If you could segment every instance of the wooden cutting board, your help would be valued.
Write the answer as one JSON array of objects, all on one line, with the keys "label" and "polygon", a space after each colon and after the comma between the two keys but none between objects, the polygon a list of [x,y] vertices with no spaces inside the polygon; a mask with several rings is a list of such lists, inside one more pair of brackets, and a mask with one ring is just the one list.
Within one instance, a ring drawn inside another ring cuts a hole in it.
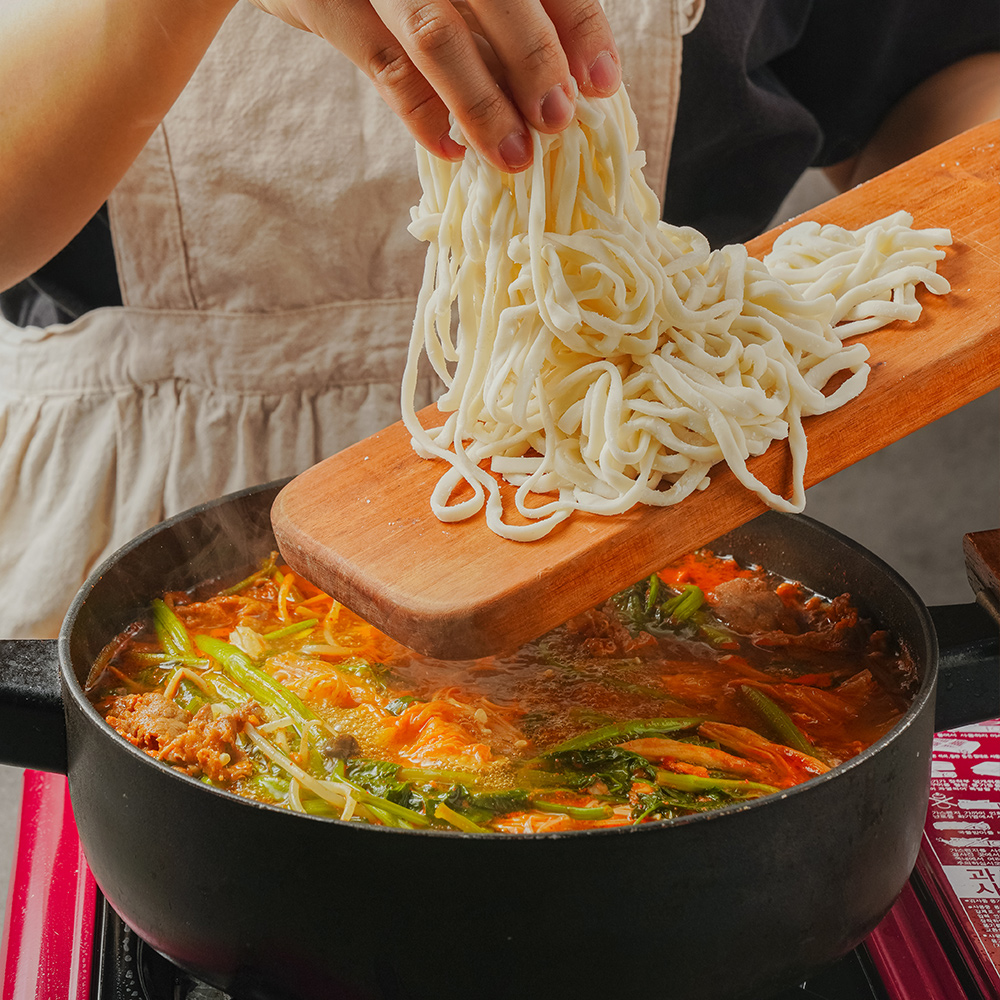
[{"label": "wooden cutting board", "polygon": [[[446,659],[470,658],[513,648],[599,602],[684,553],[761,514],[765,505],[741,485],[723,463],[714,468],[710,487],[670,508],[638,507],[614,518],[575,513],[546,538],[530,543],[506,541],[489,532],[482,514],[462,523],[443,524],[431,513],[428,500],[445,463],[418,459],[400,422],[311,468],[286,486],[273,505],[272,520],[281,553],[290,566],[387,633],[415,649]],[[871,352],[872,373],[864,393],[838,410],[805,420],[809,451],[807,488],[1000,385],[1000,123],[991,123],[948,142],[800,216],[855,228],[904,208],[913,215],[915,228],[950,227],[954,242],[938,269],[951,282],[952,292],[942,298],[919,292],[925,310],[916,324],[897,322],[863,337]],[[787,496],[790,488],[788,444],[778,441],[748,466],[757,477]],[[751,254],[760,258],[787,224],[748,243]],[[934,468],[929,464],[926,478],[912,487],[934,494]],[[420,414],[425,426],[444,421],[433,405]]]}]

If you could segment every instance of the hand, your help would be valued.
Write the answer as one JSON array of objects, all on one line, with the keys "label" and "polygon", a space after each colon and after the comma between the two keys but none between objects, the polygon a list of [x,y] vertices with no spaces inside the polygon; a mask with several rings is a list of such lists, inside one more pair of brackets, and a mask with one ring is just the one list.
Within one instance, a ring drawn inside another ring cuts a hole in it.
[{"label": "hand", "polygon": [[340,50],[370,77],[380,94],[420,143],[433,153],[451,160],[461,158],[463,148],[448,136],[450,111],[468,143],[497,168],[510,171],[523,169],[531,162],[531,144],[525,122],[548,134],[559,131],[572,121],[576,88],[587,96],[609,96],[616,91],[622,77],[613,38],[599,0],[365,0],[251,0],[255,5],[295,26],[319,35]]}]

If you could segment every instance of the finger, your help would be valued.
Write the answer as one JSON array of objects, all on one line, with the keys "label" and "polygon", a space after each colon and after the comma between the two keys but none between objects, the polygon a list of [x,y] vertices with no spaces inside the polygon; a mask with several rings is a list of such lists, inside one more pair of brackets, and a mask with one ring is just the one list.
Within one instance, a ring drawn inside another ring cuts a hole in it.
[{"label": "finger", "polygon": [[558,31],[539,0],[508,0],[502,5],[490,0],[467,0],[503,68],[506,81],[515,102],[527,121],[541,131],[556,132],[568,125],[574,114],[575,92],[566,55]]},{"label": "finger", "polygon": [[478,51],[488,70],[497,82],[509,93],[505,71],[494,51],[487,40],[482,26],[466,0],[452,0],[454,8],[459,12],[469,28]]},{"label": "finger", "polygon": [[452,160],[462,157],[464,149],[448,135],[450,124],[448,107],[423,74],[419,71],[401,43],[393,34],[367,0],[341,0],[330,4],[310,6],[309,23],[303,26],[336,47],[370,78],[383,100],[402,121],[416,140],[433,154]]},{"label": "finger", "polygon": [[620,61],[610,26],[600,3],[595,0],[543,0],[547,13],[557,32],[571,72],[584,95],[606,97],[616,92],[622,80]]},{"label": "finger", "polygon": [[466,138],[487,161],[504,170],[519,170],[531,161],[531,141],[520,113],[486,65],[467,23],[448,0],[373,0],[374,8],[422,75],[452,113]]},{"label": "finger", "polygon": [[510,0],[502,6],[491,0],[466,0],[504,69],[508,87],[525,119],[541,131],[557,132],[572,120],[574,109],[574,89],[570,75],[575,79],[580,91],[588,96],[611,96],[621,83],[620,63],[610,26],[598,0]]}]

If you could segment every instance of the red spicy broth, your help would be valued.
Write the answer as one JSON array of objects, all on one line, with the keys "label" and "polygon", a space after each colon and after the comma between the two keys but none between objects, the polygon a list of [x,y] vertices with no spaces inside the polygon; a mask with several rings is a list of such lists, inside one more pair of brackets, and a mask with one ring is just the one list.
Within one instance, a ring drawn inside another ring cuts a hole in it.
[{"label": "red spicy broth", "polygon": [[243,583],[220,593],[169,593],[153,604],[151,621],[136,622],[105,649],[92,671],[87,692],[109,724],[132,743],[176,769],[244,796],[296,810],[353,822],[470,832],[519,833],[617,826],[671,818],[768,795],[814,777],[861,752],[892,728],[906,709],[916,679],[913,664],[890,636],[861,617],[847,594],[829,599],[761,570],[700,550],[504,657],[450,663],[426,658],[396,643],[272,558]]}]

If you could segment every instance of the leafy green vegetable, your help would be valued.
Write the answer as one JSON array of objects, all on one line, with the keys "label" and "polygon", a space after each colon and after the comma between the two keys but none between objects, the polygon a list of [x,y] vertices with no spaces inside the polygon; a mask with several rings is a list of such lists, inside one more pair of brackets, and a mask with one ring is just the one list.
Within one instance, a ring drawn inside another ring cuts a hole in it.
[{"label": "leafy green vegetable", "polygon": [[695,584],[688,584],[678,593],[665,588],[657,573],[616,595],[611,600],[622,622],[633,635],[643,630],[657,637],[689,629],[714,645],[723,645],[733,641],[733,637],[714,616],[706,605],[704,592]]},{"label": "leafy green vegetable", "polygon": [[637,824],[651,818],[669,819],[693,813],[713,810],[735,801],[734,797],[718,792],[690,793],[663,787],[657,787],[647,791],[640,792],[635,798],[635,805],[632,812],[632,823]]},{"label": "leafy green vegetable", "polygon": [[605,785],[611,796],[627,797],[635,780],[653,780],[656,771],[647,760],[637,754],[615,747],[597,749],[572,750],[546,755],[543,759],[549,763],[569,788],[587,788],[599,781]]},{"label": "leafy green vegetable", "polygon": [[[608,806],[578,806],[558,801],[551,797],[552,791],[541,793],[522,787],[485,791],[471,790],[462,782],[439,783],[433,779],[421,785],[403,778],[414,774],[420,777],[437,779],[448,772],[423,772],[419,769],[401,768],[392,761],[348,761],[346,768],[347,780],[386,800],[445,821],[458,828],[478,832],[489,832],[485,827],[494,817],[534,808],[549,812],[562,813],[581,820],[603,819],[613,814]],[[632,786],[628,779],[627,788]]]},{"label": "leafy green vegetable", "polygon": [[429,826],[430,822],[426,817],[415,811],[387,800],[370,795],[363,790],[357,789],[357,800],[378,816],[381,821],[387,826],[408,828]]},{"label": "leafy green vegetable", "polygon": [[483,810],[496,815],[504,815],[514,812],[529,809],[532,803],[532,797],[528,790],[521,788],[512,788],[504,790],[484,792],[476,792],[468,794],[468,803],[471,807]]},{"label": "leafy green vegetable", "polygon": [[613,810],[608,806],[587,807],[575,806],[570,804],[544,799],[540,797],[533,797],[531,804],[536,808],[544,811],[564,814],[578,820],[592,820],[607,819],[613,815]]},{"label": "leafy green vegetable", "polygon": [[376,670],[374,664],[368,660],[361,657],[354,656],[337,662],[337,668],[356,675],[375,674]]},{"label": "leafy green vegetable", "polygon": [[415,792],[411,781],[401,780],[398,765],[390,761],[353,759],[345,763],[345,776],[350,784],[363,788],[374,795],[418,812],[423,812],[426,804],[424,797]]},{"label": "leafy green vegetable", "polygon": [[711,811],[727,805],[759,797],[778,790],[770,786],[749,782],[682,774],[661,770],[656,773],[656,787],[639,792],[634,798],[636,803],[632,813],[632,822],[637,824],[652,818],[668,819],[699,812]]},{"label": "leafy green vegetable", "polygon": [[531,803],[530,791],[518,788],[495,791],[470,791],[468,785],[476,782],[478,776],[470,773],[428,770],[410,767],[402,767],[391,761],[349,760],[346,765],[346,776],[348,781],[388,800],[429,815],[434,815],[434,807],[441,803],[479,823],[486,822],[494,816],[529,808]]},{"label": "leafy green vegetable", "polygon": [[411,781],[417,783],[447,783],[476,784],[480,777],[473,772],[455,771],[451,770],[418,768],[411,765],[399,766],[399,780]]},{"label": "leafy green vegetable", "polygon": [[[364,678],[380,690],[385,690],[388,682],[392,676],[392,669],[385,664],[376,661],[372,661],[358,656],[352,656],[331,664],[336,670],[359,677]],[[308,652],[308,644],[303,648]]]},{"label": "leafy green vegetable", "polygon": [[704,719],[689,717],[673,718],[635,719],[616,724],[609,724],[582,734],[552,748],[547,752],[546,756],[560,755],[568,751],[584,749],[597,749],[645,736],[666,734],[693,728],[701,723]]},{"label": "leafy green vegetable", "polygon": [[290,779],[285,775],[275,775],[263,772],[259,772],[244,782],[243,786],[245,790],[259,798],[272,800],[276,802],[283,802],[288,796],[290,784]]},{"label": "leafy green vegetable", "polygon": [[729,779],[677,773],[665,770],[661,770],[656,772],[656,783],[661,786],[689,792],[720,791],[742,793],[771,794],[780,790],[775,786],[739,779]]}]

